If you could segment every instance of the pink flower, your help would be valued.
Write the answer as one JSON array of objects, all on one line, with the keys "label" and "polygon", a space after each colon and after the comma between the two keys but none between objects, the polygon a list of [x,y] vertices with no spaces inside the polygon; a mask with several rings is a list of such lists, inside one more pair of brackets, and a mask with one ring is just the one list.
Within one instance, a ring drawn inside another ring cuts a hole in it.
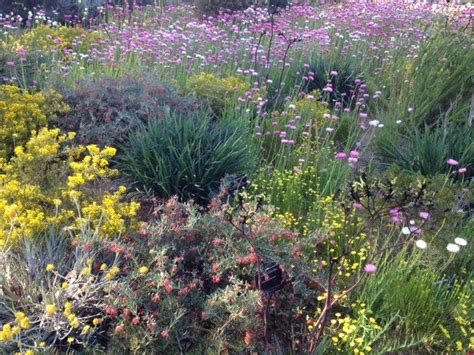
[{"label": "pink flower", "polygon": [[399,217],[400,213],[400,211],[396,208],[392,209],[389,212],[390,216],[395,217]]},{"label": "pink flower", "polygon": [[354,166],[358,161],[358,159],[356,158],[349,157],[348,160],[349,165]]},{"label": "pink flower", "polygon": [[354,203],[353,206],[353,208],[357,210],[361,210],[363,208],[362,204],[358,203]]},{"label": "pink flower", "polygon": [[403,221],[402,220],[399,216],[392,216],[391,219],[392,223],[397,224],[402,224]]},{"label": "pink flower", "polygon": [[431,217],[429,212],[420,212],[419,215],[421,219],[425,220],[429,220],[430,218]]},{"label": "pink flower", "polygon": [[338,72],[336,71],[331,71],[330,74],[332,76],[337,76],[338,74]]},{"label": "pink flower", "polygon": [[336,154],[336,159],[341,160],[345,160],[347,156],[347,154],[343,152],[340,152]]},{"label": "pink flower", "polygon": [[350,153],[350,157],[353,158],[358,158],[360,154],[358,151],[351,151]]},{"label": "pink flower", "polygon": [[460,168],[458,171],[458,173],[462,174],[466,173],[467,169],[466,167],[462,167],[464,168]]},{"label": "pink flower", "polygon": [[459,162],[453,159],[448,159],[447,164],[451,166],[455,166],[459,164]]},{"label": "pink flower", "polygon": [[371,264],[366,264],[364,267],[364,271],[369,274],[372,274],[376,272],[377,271],[377,267],[375,265]]}]

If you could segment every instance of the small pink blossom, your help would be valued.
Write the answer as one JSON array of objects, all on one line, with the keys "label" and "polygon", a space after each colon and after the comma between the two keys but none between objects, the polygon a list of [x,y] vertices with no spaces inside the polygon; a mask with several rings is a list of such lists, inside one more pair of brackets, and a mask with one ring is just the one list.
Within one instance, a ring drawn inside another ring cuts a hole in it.
[{"label": "small pink blossom", "polygon": [[336,159],[341,160],[345,160],[347,158],[347,154],[343,152],[340,152],[336,154]]},{"label": "small pink blossom", "polygon": [[358,151],[351,151],[350,153],[350,157],[353,158],[358,158],[360,154]]},{"label": "small pink blossom", "polygon": [[456,160],[452,159],[448,159],[447,164],[451,166],[455,166],[459,164],[460,163]]},{"label": "small pink blossom", "polygon": [[377,267],[373,264],[366,264],[364,267],[364,271],[369,274],[372,274],[376,272],[377,271]]},{"label": "small pink blossom", "polygon": [[462,174],[466,173],[467,169],[466,167],[462,167],[464,168],[460,168],[458,171],[458,173]]},{"label": "small pink blossom", "polygon": [[420,212],[419,215],[421,219],[425,220],[429,220],[431,216],[429,212]]},{"label": "small pink blossom", "polygon": [[357,158],[349,157],[348,159],[348,163],[353,166],[354,165],[358,162],[358,159]]},{"label": "small pink blossom", "polygon": [[354,203],[353,206],[353,208],[357,210],[361,210],[363,208],[362,204],[358,203]]}]

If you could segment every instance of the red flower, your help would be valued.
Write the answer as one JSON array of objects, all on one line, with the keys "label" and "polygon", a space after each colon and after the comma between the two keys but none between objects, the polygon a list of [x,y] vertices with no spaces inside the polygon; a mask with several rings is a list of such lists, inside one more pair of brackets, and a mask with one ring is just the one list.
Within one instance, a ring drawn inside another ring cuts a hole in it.
[{"label": "red flower", "polygon": [[131,318],[132,314],[131,310],[127,308],[126,307],[123,311],[123,317],[125,320],[129,320]]},{"label": "red flower", "polygon": [[138,317],[134,317],[132,320],[132,324],[137,325],[141,324],[140,323],[140,318]]},{"label": "red flower", "polygon": [[115,331],[117,334],[121,334],[125,332],[125,327],[122,325],[117,325],[115,329]]},{"label": "red flower", "polygon": [[172,293],[174,289],[172,285],[170,280],[166,279],[165,281],[164,279],[163,285],[167,293]]},{"label": "red flower", "polygon": [[105,309],[106,313],[109,317],[113,318],[117,317],[118,313],[117,309],[111,306],[106,306]]},{"label": "red flower", "polygon": [[168,330],[164,330],[159,334],[164,338],[169,338],[169,332]]},{"label": "red flower", "polygon": [[161,299],[159,295],[157,294],[152,297],[152,302],[154,303],[158,303]]},{"label": "red flower", "polygon": [[220,283],[221,279],[222,278],[218,275],[213,275],[212,277],[212,281],[215,285],[216,284]]}]

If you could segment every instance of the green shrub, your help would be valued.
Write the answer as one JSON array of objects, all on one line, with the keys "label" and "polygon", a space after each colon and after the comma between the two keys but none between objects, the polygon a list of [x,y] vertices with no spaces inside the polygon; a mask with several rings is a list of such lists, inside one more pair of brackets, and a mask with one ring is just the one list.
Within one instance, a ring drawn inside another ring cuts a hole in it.
[{"label": "green shrub", "polygon": [[70,112],[58,121],[59,127],[64,130],[77,132],[78,141],[82,144],[92,143],[104,146],[114,146],[125,142],[130,130],[134,130],[141,124],[151,120],[163,119],[168,110],[181,114],[185,114],[197,108],[197,104],[189,98],[180,96],[168,86],[157,81],[153,78],[128,78],[106,78],[96,82],[85,80],[79,82],[77,88],[71,89],[62,89],[65,100],[71,108]]},{"label": "green shrub", "polygon": [[120,161],[122,172],[134,186],[141,190],[150,191],[162,197],[177,195],[183,200],[194,199],[199,203],[207,202],[210,194],[218,189],[221,179],[228,175],[243,173],[252,166],[254,160],[250,143],[246,136],[249,136],[242,127],[235,124],[213,121],[207,113],[200,113],[188,117],[173,115],[167,116],[162,122],[150,121],[147,126],[129,136],[129,145],[124,148],[123,156]]},{"label": "green shrub", "polygon": [[234,76],[230,76],[222,78],[216,76],[213,74],[201,73],[188,78],[186,90],[195,94],[202,100],[206,101],[216,116],[220,116],[225,111],[226,107],[235,105],[239,97],[244,97],[247,91],[251,90],[251,86],[245,78]]}]

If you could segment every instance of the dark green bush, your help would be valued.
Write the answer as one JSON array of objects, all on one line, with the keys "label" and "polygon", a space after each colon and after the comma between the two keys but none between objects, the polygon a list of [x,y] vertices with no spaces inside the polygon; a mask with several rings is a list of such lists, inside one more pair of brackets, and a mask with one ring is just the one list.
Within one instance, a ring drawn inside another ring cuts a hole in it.
[{"label": "dark green bush", "polygon": [[65,102],[72,108],[66,116],[59,120],[59,127],[65,131],[76,131],[80,143],[87,144],[92,143],[102,145],[117,145],[125,142],[130,130],[134,129],[150,120],[159,120],[164,118],[167,111],[177,112],[179,114],[185,114],[196,109],[198,104],[189,98],[181,96],[168,86],[157,81],[153,78],[106,78],[96,82],[85,80],[79,83],[77,88],[58,90],[63,94]]},{"label": "dark green bush", "polygon": [[123,149],[123,155],[120,160],[122,174],[129,180],[132,185],[140,190],[151,192],[162,197],[177,195],[183,200],[193,199],[199,203],[207,203],[211,194],[217,191],[221,181],[226,175],[239,174],[243,173],[254,164],[253,154],[249,140],[250,135],[239,125],[213,121],[207,113],[201,113],[186,117],[174,115],[169,115],[162,121],[150,121],[147,126],[129,136],[130,143]]}]

